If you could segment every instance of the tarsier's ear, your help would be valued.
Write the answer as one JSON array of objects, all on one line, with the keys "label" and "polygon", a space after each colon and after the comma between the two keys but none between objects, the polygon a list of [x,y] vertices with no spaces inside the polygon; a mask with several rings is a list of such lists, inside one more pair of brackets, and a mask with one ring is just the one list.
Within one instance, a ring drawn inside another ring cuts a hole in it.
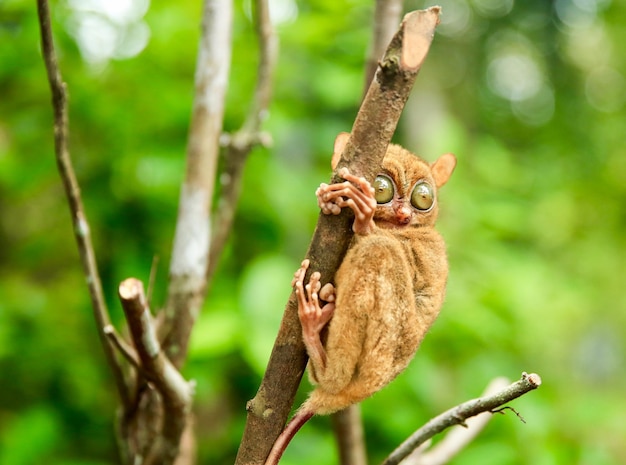
[{"label": "tarsier's ear", "polygon": [[456,158],[452,153],[448,153],[439,157],[435,162],[431,164],[431,171],[436,183],[437,188],[441,187],[447,182],[455,168],[456,164]]},{"label": "tarsier's ear", "polygon": [[331,161],[331,166],[334,171],[338,163],[342,153],[350,137],[350,133],[342,132],[335,139],[333,155]]}]

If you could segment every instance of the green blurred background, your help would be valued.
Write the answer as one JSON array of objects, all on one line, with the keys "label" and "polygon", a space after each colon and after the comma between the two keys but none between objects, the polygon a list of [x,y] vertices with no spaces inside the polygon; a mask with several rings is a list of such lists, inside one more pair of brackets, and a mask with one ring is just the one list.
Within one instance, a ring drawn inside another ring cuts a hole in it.
[{"label": "green blurred background", "polygon": [[[441,4],[444,12],[431,50],[394,139],[431,161],[445,151],[455,152],[460,164],[443,192],[439,228],[448,242],[451,271],[445,308],[409,369],[390,386],[362,405],[371,463],[377,463],[414,429],[439,412],[479,394],[492,378],[503,375],[516,380],[524,370],[541,374],[544,386],[512,404],[528,422],[524,425],[512,414],[498,415],[453,464],[609,465],[626,463],[626,378],[624,371],[625,304],[626,98],[626,4],[618,0],[443,0],[439,2],[406,1],[406,10]],[[35,1],[0,0],[0,464],[116,464],[113,428],[116,400],[112,379],[104,364],[53,153],[50,95],[41,58]],[[257,389],[289,290],[291,276],[305,252],[318,214],[313,192],[318,183],[329,180],[329,158],[335,134],[350,129],[362,91],[364,59],[369,41],[373,1],[341,0],[271,0],[281,46],[274,97],[266,129],[274,137],[274,147],[252,152],[233,233],[195,331],[185,377],[196,379],[200,464],[232,464],[245,420],[245,403]],[[190,113],[201,4],[197,1],[66,0],[52,3],[53,25],[62,72],[70,93],[71,149],[87,209],[112,319],[121,328],[121,312],[115,296],[118,282],[131,275],[147,281],[154,254],[160,257],[153,306],[163,303]],[[250,0],[236,3],[233,58],[225,130],[238,129],[248,107],[256,72],[257,48],[250,17]],[[319,418],[306,425],[286,454],[284,464],[336,463],[328,418]]]}]

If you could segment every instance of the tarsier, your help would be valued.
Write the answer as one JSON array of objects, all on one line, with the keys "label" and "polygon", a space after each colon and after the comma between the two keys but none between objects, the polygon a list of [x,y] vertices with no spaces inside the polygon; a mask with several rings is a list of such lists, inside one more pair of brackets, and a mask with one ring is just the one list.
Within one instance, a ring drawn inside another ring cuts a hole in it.
[{"label": "tarsier", "polygon": [[[320,285],[320,273],[314,272],[305,286],[304,279],[310,262],[304,259],[291,284],[295,287],[304,343],[309,356],[309,376],[315,388],[277,440],[265,464],[274,465],[278,462],[288,443],[302,425],[315,414],[330,414],[367,398],[382,388],[404,370],[412,358],[425,334],[437,317],[444,298],[448,269],[444,241],[434,228],[438,211],[437,190],[447,182],[456,165],[455,155],[446,154],[430,165],[398,145],[389,145],[379,174],[373,184],[342,169],[339,174],[346,182],[329,185],[322,183],[315,193],[323,214],[339,214],[343,207],[354,211],[353,239],[335,277],[335,284]],[[332,164],[334,170],[349,136],[343,132],[336,140]],[[328,328],[325,344],[320,337],[320,333],[327,324]]]}]

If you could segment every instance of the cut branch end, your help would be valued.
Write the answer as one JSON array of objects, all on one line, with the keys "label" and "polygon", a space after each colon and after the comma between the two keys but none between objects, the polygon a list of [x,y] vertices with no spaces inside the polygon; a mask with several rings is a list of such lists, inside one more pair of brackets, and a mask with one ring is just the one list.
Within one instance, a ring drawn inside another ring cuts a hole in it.
[{"label": "cut branch end", "polygon": [[401,53],[401,68],[408,70],[415,70],[420,68],[428,53],[434,34],[435,27],[439,24],[440,7],[432,7],[428,9],[410,12],[404,17],[402,25],[404,32],[404,46]]},{"label": "cut branch end", "polygon": [[142,295],[143,295],[143,286],[142,282],[135,278],[129,278],[121,282],[118,290],[120,298],[127,300],[131,300],[136,299]]}]

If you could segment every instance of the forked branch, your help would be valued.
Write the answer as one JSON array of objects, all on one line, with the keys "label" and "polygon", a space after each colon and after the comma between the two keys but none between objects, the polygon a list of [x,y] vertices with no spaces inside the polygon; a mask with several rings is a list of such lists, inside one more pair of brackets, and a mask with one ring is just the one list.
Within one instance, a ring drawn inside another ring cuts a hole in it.
[{"label": "forked branch", "polygon": [[157,338],[153,321],[141,281],[134,278],[128,278],[119,285],[119,295],[137,354],[141,363],[140,373],[151,383],[161,396],[163,407],[163,417],[161,421],[161,433],[158,437],[157,443],[153,445],[151,453],[144,463],[153,464],[163,464],[172,463],[178,454],[181,436],[186,424],[192,401],[193,386],[186,381],[165,355]]},{"label": "forked branch", "polygon": [[483,412],[490,412],[495,413],[499,407],[541,386],[541,379],[539,375],[523,373],[521,379],[494,394],[467,401],[445,412],[430,420],[423,426],[415,432],[385,459],[382,465],[397,465],[423,443],[453,425],[463,425],[467,419]]}]

